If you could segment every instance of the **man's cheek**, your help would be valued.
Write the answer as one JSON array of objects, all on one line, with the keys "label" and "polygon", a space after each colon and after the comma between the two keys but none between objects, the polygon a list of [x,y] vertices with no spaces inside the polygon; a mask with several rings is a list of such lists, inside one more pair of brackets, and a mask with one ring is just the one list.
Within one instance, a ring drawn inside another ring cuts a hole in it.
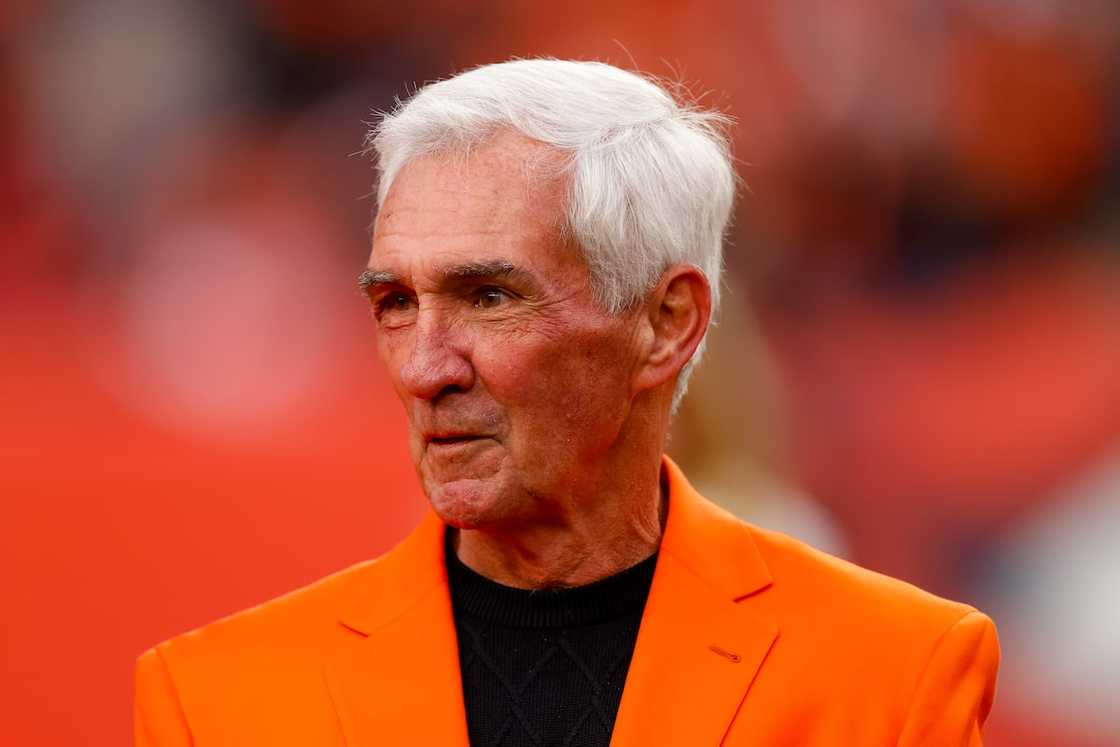
[{"label": "man's cheek", "polygon": [[383,332],[379,332],[376,347],[378,358],[389,374],[392,383],[399,396],[403,397],[400,374],[407,359],[407,350],[396,340]]},{"label": "man's cheek", "polygon": [[543,367],[549,365],[547,357],[541,355],[541,351],[528,346],[521,346],[495,341],[489,344],[476,346],[472,352],[472,362],[477,373],[493,396],[501,401],[513,404],[532,397],[548,388],[549,370]]}]

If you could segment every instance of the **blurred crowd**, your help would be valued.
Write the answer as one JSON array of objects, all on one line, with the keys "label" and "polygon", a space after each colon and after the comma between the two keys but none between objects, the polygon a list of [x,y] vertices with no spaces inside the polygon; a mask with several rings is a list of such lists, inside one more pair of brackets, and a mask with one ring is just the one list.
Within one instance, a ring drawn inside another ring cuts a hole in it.
[{"label": "blurred crowd", "polygon": [[[0,473],[3,584],[7,592],[1,697],[12,709],[0,727],[2,743],[122,743],[127,737],[131,658],[156,641],[389,548],[423,511],[394,397],[375,360],[369,316],[354,285],[368,249],[373,169],[360,152],[367,122],[417,85],[477,64],[531,55],[602,59],[669,79],[682,96],[730,113],[743,186],[727,254],[726,305],[669,446],[701,489],[742,516],[990,612],[998,625],[1005,659],[987,743],[1009,747],[1120,745],[1120,248],[1120,9],[1114,0],[568,0],[564,2],[209,0],[9,1],[0,6]],[[66,702],[88,702],[86,713],[55,713]]]}]

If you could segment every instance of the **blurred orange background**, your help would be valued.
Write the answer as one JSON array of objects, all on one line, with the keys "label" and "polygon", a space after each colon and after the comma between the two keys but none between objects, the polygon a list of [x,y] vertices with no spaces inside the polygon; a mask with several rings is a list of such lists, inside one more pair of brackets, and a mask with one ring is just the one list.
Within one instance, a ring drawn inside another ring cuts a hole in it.
[{"label": "blurred orange background", "polygon": [[386,550],[408,531],[425,506],[406,454],[403,417],[374,355],[371,321],[354,284],[367,252],[372,166],[358,155],[367,121],[420,84],[476,64],[533,55],[599,59],[676,80],[691,95],[738,118],[735,147],[745,184],[727,257],[726,307],[675,429],[671,451],[701,489],[742,516],[990,612],[999,627],[1005,661],[986,743],[1011,747],[1120,745],[1120,202],[1120,11],[1113,0],[666,0],[542,3],[417,0],[413,2],[106,0],[97,3],[9,1],[0,7],[0,471],[3,618],[0,744],[128,744],[132,661],[147,646]]}]

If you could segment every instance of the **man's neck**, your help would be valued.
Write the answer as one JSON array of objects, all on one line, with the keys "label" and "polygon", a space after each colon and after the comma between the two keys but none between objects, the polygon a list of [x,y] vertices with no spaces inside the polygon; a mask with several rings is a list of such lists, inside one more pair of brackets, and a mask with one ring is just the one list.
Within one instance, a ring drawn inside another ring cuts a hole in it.
[{"label": "man's neck", "polygon": [[471,569],[496,582],[516,588],[533,589],[582,586],[613,575],[638,563],[652,555],[659,546],[667,512],[667,496],[658,477],[641,481],[630,490],[607,499],[589,501],[555,520],[507,529],[451,529],[451,546],[460,560]]}]

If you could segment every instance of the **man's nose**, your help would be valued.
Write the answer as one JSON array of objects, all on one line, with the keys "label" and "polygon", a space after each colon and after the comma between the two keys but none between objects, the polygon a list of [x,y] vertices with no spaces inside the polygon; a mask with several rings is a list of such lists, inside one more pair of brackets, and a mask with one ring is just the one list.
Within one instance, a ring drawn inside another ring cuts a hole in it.
[{"label": "man's nose", "polygon": [[433,399],[445,392],[467,391],[474,385],[474,370],[462,347],[463,341],[458,339],[453,329],[435,314],[426,314],[421,312],[413,333],[411,350],[400,374],[402,385],[409,394],[420,399]]}]

